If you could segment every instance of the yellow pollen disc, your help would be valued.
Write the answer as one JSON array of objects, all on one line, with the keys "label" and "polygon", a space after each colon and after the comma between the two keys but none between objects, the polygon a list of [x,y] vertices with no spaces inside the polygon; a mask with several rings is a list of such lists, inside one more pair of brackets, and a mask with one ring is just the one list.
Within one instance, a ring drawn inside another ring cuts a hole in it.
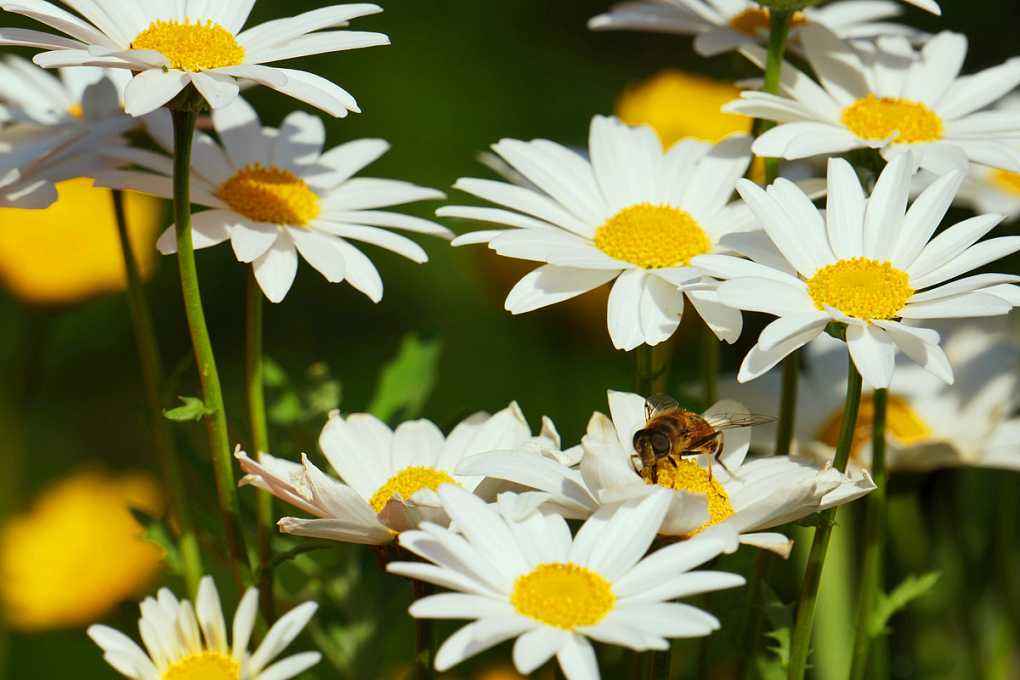
[{"label": "yellow pollen disc", "polygon": [[67,114],[79,120],[84,119],[84,109],[80,103],[75,103],[70,106],[67,111]]},{"label": "yellow pollen disc", "polygon": [[608,255],[646,269],[652,269],[688,265],[693,257],[711,252],[712,242],[697,221],[685,211],[666,205],[655,205],[644,203],[625,208],[612,217],[596,231],[594,241],[596,246]]},{"label": "yellow pollen disc", "polygon": [[708,470],[700,465],[694,459],[686,458],[678,461],[675,466],[673,460],[660,459],[656,468],[657,483],[664,488],[706,495],[708,503],[709,521],[683,538],[688,538],[697,534],[709,527],[719,523],[733,515],[734,511],[727,493],[724,487],[716,476],[709,479]]},{"label": "yellow pollen disc", "polygon": [[218,188],[216,195],[236,212],[256,221],[282,225],[305,226],[320,214],[319,198],[304,181],[288,170],[272,166],[266,167],[256,163],[243,168]]},{"label": "yellow pollen disc", "polygon": [[[770,30],[770,15],[768,9],[759,7],[751,7],[730,18],[729,25],[733,30],[752,37],[756,37]],[[790,24],[791,28],[806,23],[807,19],[803,13],[797,11],[791,19]]]},{"label": "yellow pollen disc", "polygon": [[579,627],[595,625],[613,609],[616,599],[609,582],[598,573],[573,563],[546,563],[517,578],[509,600],[520,614],[554,627],[569,630]]},{"label": "yellow pollen disc", "polygon": [[996,169],[992,173],[990,177],[992,183],[996,185],[1001,190],[1007,193],[1016,195],[1020,195],[1020,173],[1012,172],[1000,169]]},{"label": "yellow pollen disc", "polygon": [[[889,438],[902,445],[909,446],[930,439],[933,435],[933,430],[904,397],[890,394],[887,398],[887,417],[886,430]],[[874,403],[873,396],[869,394],[862,397],[857,423],[854,433],[852,448],[853,455],[857,456],[861,447],[871,441],[874,418]],[[841,407],[830,415],[816,436],[818,440],[833,448],[837,446],[843,411]]]},{"label": "yellow pollen disc", "polygon": [[910,287],[908,274],[889,263],[860,257],[852,259],[842,260],[818,270],[807,282],[810,296],[819,310],[824,310],[826,305],[834,308],[851,317],[867,320],[896,318],[900,311],[915,291]]},{"label": "yellow pollen disc", "polygon": [[869,140],[882,140],[895,136],[896,143],[914,143],[935,141],[942,138],[943,124],[938,115],[923,103],[895,98],[880,98],[872,93],[843,109],[842,123],[859,138]]},{"label": "yellow pollen disc", "polygon": [[195,72],[243,64],[246,52],[231,32],[215,22],[193,22],[189,18],[185,22],[157,20],[133,40],[131,49],[157,50],[166,57],[172,68],[191,72]]},{"label": "yellow pollen disc", "polygon": [[421,489],[429,489],[435,491],[443,484],[458,484],[447,472],[427,467],[409,467],[400,471],[392,477],[373,494],[370,503],[377,513],[381,512],[394,495],[398,495],[404,499],[408,499]]},{"label": "yellow pollen disc", "polygon": [[230,656],[219,652],[205,651],[187,656],[171,664],[162,674],[161,680],[240,680],[240,664]]}]

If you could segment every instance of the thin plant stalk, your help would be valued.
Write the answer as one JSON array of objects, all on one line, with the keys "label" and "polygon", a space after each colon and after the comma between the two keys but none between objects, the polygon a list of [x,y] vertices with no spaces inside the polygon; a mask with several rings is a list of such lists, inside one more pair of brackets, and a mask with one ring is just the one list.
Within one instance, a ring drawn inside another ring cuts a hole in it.
[{"label": "thin plant stalk", "polygon": [[757,654],[764,627],[766,598],[765,597],[765,582],[771,563],[771,555],[768,551],[758,550],[755,560],[755,571],[748,584],[748,619],[746,625],[745,643],[740,657],[737,677],[741,680],[753,680],[757,675]]},{"label": "thin plant stalk", "polygon": [[[270,448],[264,390],[263,313],[263,295],[252,270],[248,272],[245,303],[246,315],[245,376],[246,394],[252,442],[257,456],[269,452]],[[256,493],[256,522],[260,603],[264,617],[268,623],[275,620],[275,602],[273,556],[271,541],[274,516],[273,496],[268,492],[259,489]]]},{"label": "thin plant stalk", "polygon": [[702,372],[705,407],[711,407],[719,400],[718,378],[720,367],[720,341],[712,330],[705,324],[702,330]]},{"label": "thin plant stalk", "polygon": [[170,429],[162,410],[163,373],[161,355],[151,312],[129,234],[124,193],[116,189],[112,193],[115,217],[125,268],[127,284],[126,293],[144,385],[146,403],[153,442],[172,509],[178,525],[178,547],[187,588],[192,597],[197,596],[199,582],[204,573],[199,545],[190,508],[187,502],[184,484],[178,456]]},{"label": "thin plant stalk", "polygon": [[236,580],[242,585],[251,585],[251,576],[240,519],[240,508],[236,487],[223,397],[217,368],[203,308],[192,239],[190,187],[191,152],[198,115],[198,107],[191,102],[172,110],[174,134],[174,176],[173,181],[177,252],[183,299],[197,365],[201,381],[204,402],[207,412],[205,418],[221,517],[223,522],[227,546]]},{"label": "thin plant stalk", "polygon": [[[805,673],[812,635],[812,627],[819,586],[829,541],[834,524],[836,509],[832,508],[821,512],[809,555],[796,612],[794,627],[792,634],[788,675],[788,680],[803,680]],[[833,466],[841,472],[845,472],[853,443],[861,397],[862,379],[851,357],[848,357],[847,389],[842,422]]]},{"label": "thin plant stalk", "polygon": [[865,500],[864,556],[860,586],[853,652],[853,658],[850,675],[851,680],[861,680],[866,676],[870,649],[873,638],[870,629],[871,620],[883,586],[883,561],[884,533],[886,514],[886,491],[887,481],[886,458],[886,433],[888,389],[876,389],[873,396],[874,414],[872,437],[872,476],[877,488],[869,494]]},{"label": "thin plant stalk", "polygon": [[668,341],[655,346],[641,345],[635,351],[636,364],[635,379],[636,391],[644,397],[667,392],[670,365],[672,354],[672,344]]},{"label": "thin plant stalk", "polygon": [[[414,618],[416,636],[415,675],[415,680],[435,680],[433,640],[434,640],[432,621],[425,618]],[[431,589],[428,584],[417,580],[412,580],[413,594],[415,602],[431,594]]]}]

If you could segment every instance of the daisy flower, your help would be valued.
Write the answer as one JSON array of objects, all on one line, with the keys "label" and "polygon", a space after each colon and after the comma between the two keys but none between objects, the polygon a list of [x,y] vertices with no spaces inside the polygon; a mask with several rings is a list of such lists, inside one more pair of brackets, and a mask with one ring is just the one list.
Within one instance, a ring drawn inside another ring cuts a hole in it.
[{"label": "daisy flower", "polygon": [[[713,56],[744,46],[767,42],[770,26],[769,9],[751,0],[638,0],[614,5],[609,12],[592,18],[588,25],[591,30],[630,30],[687,35],[695,35],[694,48],[701,56]],[[796,47],[801,27],[812,24],[826,27],[840,37],[848,39],[872,39],[882,36],[900,36],[915,40],[922,38],[924,34],[910,27],[886,21],[901,14],[899,3],[883,0],[851,0],[842,2],[828,3],[821,7],[807,7],[792,16],[790,36],[791,47]],[[911,0],[915,4],[935,14],[941,13],[934,0]]]},{"label": "daisy flower", "polygon": [[169,589],[161,589],[156,598],[149,597],[141,603],[140,631],[145,650],[121,632],[107,626],[95,625],[88,629],[88,635],[104,651],[104,659],[123,676],[137,680],[167,680],[181,678],[201,678],[211,680],[286,680],[297,676],[320,661],[319,652],[306,652],[293,655],[269,665],[298,635],[311,619],[318,606],[313,602],[307,602],[296,607],[280,618],[270,629],[254,653],[249,652],[248,647],[256,622],[259,595],[255,588],[248,589],[239,604],[232,625],[232,645],[228,641],[227,630],[218,592],[212,578],[207,576],[202,579],[194,607],[188,600],[178,600]]},{"label": "daisy flower", "polygon": [[[893,471],[924,472],[948,467],[969,466],[1020,470],[1020,418],[1011,417],[1020,405],[1016,367],[1020,361],[1020,350],[1007,327],[991,329],[970,325],[954,325],[944,336],[945,352],[961,377],[959,381],[949,386],[916,365],[898,359],[896,372],[888,392],[886,466]],[[825,461],[834,458],[846,382],[841,343],[825,334],[806,346],[809,370],[802,372],[796,438],[801,454]],[[850,457],[850,469],[869,468],[871,459],[871,439],[874,408],[871,386],[866,384]],[[751,383],[724,382],[722,391],[755,407],[773,404],[780,398],[781,378],[771,373]],[[764,427],[754,439],[755,449],[769,450],[775,438]]]},{"label": "daisy flower", "polygon": [[696,254],[732,251],[725,237],[755,227],[745,206],[729,203],[735,181],[745,173],[751,160],[747,136],[732,136],[714,145],[686,139],[665,151],[651,127],[630,128],[614,118],[596,116],[591,124],[590,160],[555,142],[503,140],[492,149],[539,190],[483,179],[460,179],[454,187],[502,207],[446,206],[437,211],[438,216],[461,218],[512,227],[468,233],[454,240],[454,246],[485,243],[499,255],[547,263],[522,278],[507,296],[506,309],[516,315],[570,299],[615,280],[608,303],[608,327],[615,348],[631,350],[643,344],[656,345],[670,338],[680,323],[685,295],[718,336],[731,343],[740,335],[742,315],[716,301],[713,282],[688,265]]},{"label": "daisy flower", "polygon": [[456,467],[464,457],[485,451],[521,447],[533,453],[559,448],[558,436],[552,437],[548,424],[539,436],[534,438],[518,405],[512,404],[493,416],[479,412],[463,421],[446,437],[430,420],[405,421],[394,431],[370,414],[332,414],[319,439],[320,448],[334,470],[344,481],[340,482],[321,471],[304,455],[301,465],[263,454],[257,463],[239,450],[236,455],[247,475],[240,484],[257,486],[316,518],[308,519],[285,517],[278,525],[285,533],[375,546],[391,542],[397,533],[417,526],[423,519],[446,525],[448,521],[435,492],[443,484],[454,484],[475,492],[483,478],[457,474]]},{"label": "daisy flower", "polygon": [[[1000,168],[971,164],[969,173],[957,197],[957,203],[981,213],[993,212],[1005,215],[1008,221],[1013,221],[1020,217],[1020,173]],[[994,107],[995,111],[1015,116],[1020,115],[1020,94],[1014,93],[1004,98]],[[1020,138],[1008,141],[1014,152],[1020,154]]]},{"label": "daisy flower", "polygon": [[[755,140],[753,148],[756,155],[796,159],[819,155],[833,155],[860,148],[879,149],[887,159],[912,150],[920,166],[938,174],[966,166],[967,161],[1020,172],[1020,151],[1006,141],[1020,139],[1020,119],[1009,113],[981,111],[1020,84],[1020,57],[970,76],[959,76],[968,50],[965,36],[945,31],[932,38],[917,52],[904,39],[879,39],[876,44],[850,44],[822,27],[806,26],[800,33],[807,59],[818,78],[818,83],[787,63],[782,66],[781,96],[760,92],[744,92],[741,99],[726,105],[725,110],[780,123]],[[760,47],[747,47],[741,51],[761,67],[766,56]]]},{"label": "daisy flower", "polygon": [[932,319],[1006,315],[1017,300],[1016,276],[983,274],[953,279],[1020,249],[1020,237],[1003,237],[978,241],[1004,219],[999,215],[981,215],[959,223],[931,238],[952,202],[965,173],[954,170],[926,188],[907,210],[914,161],[910,153],[898,156],[881,172],[870,198],[866,198],[853,168],[843,159],[828,160],[828,209],[823,215],[795,185],[781,178],[766,191],[748,181],[738,182],[738,189],[783,257],[766,263],[721,256],[697,257],[696,266],[726,280],[719,288],[719,299],[739,309],[769,313],[779,317],[764,330],[740,368],[738,378],[742,383],[760,376],[791,353],[820,335],[832,321],[845,324],[848,350],[863,378],[876,388],[888,388],[894,374],[896,349],[944,381],[953,382],[953,370],[941,347],[939,334],[931,329],[904,323]]},{"label": "daisy flower", "polygon": [[[269,301],[282,302],[295,279],[299,254],[331,283],[346,281],[377,303],[383,296],[383,283],[373,263],[350,241],[360,241],[385,248],[421,264],[429,260],[424,250],[410,239],[382,228],[386,227],[448,238],[453,234],[437,223],[380,209],[410,202],[445,198],[441,192],[394,180],[352,177],[357,172],[383,155],[390,147],[384,140],[368,139],[350,142],[323,153],[325,130],[321,119],[299,112],[287,116],[279,130],[263,127],[253,108],[241,98],[231,105],[214,111],[212,119],[223,146],[199,132],[193,150],[191,181],[194,203],[211,209],[193,216],[194,247],[207,248],[229,240],[240,263],[251,263],[258,282]],[[123,148],[109,151],[112,157],[138,165],[145,170],[108,172],[96,179],[100,186],[139,191],[170,199],[173,195],[171,158],[139,149]],[[149,132],[161,147],[172,154],[173,134],[168,111],[161,111],[146,119]],[[175,227],[168,228],[156,244],[163,255],[176,253]]]},{"label": "daisy flower", "polygon": [[[535,507],[551,509],[569,518],[584,517],[626,499],[642,497],[661,486],[672,490],[673,501],[659,531],[664,535],[688,538],[714,526],[728,526],[739,532],[741,542],[788,555],[791,543],[784,535],[764,531],[856,499],[876,488],[867,473],[846,476],[831,468],[784,456],[746,461],[751,439],[751,427],[725,431],[720,461],[685,458],[677,465],[663,463],[658,467],[657,485],[642,475],[633,444],[634,434],[646,425],[646,398],[636,394],[610,391],[608,395],[611,419],[600,413],[595,414],[582,441],[584,456],[578,471],[547,461],[539,462],[512,451],[491,452],[467,459],[457,470],[463,474],[483,475],[511,481],[540,491],[529,503],[519,506],[525,513]],[[721,401],[703,414],[710,423],[724,415],[747,415],[747,408],[735,401]]]},{"label": "daisy flower", "polygon": [[238,79],[254,81],[340,117],[359,108],[351,95],[327,79],[304,71],[266,66],[265,63],[312,55],[389,44],[388,36],[378,33],[325,30],[347,26],[350,20],[383,11],[377,5],[361,3],[324,7],[243,30],[256,0],[180,0],[176,2],[125,3],[120,0],[64,0],[77,16],[45,0],[0,3],[1,9],[37,20],[65,35],[13,28],[0,29],[0,44],[46,49],[33,59],[41,67],[94,66],[123,69],[134,74],[125,90],[126,111],[133,116],[144,115],[164,105],[192,84],[214,109],[226,106],[239,96]]},{"label": "daisy flower", "polygon": [[10,124],[25,124],[49,128],[64,126],[71,129],[98,124],[110,118],[127,118],[126,126],[136,125],[122,110],[122,94],[131,76],[122,70],[87,67],[61,68],[58,77],[20,57],[9,55],[0,62],[0,120]]},{"label": "daisy flower", "polygon": [[434,664],[441,672],[504,641],[515,638],[513,658],[517,670],[527,676],[555,656],[568,680],[598,680],[600,674],[591,640],[628,647],[637,651],[669,649],[667,638],[703,637],[720,628],[719,620],[700,609],[670,600],[744,585],[743,577],[731,573],[690,570],[738,547],[733,531],[715,531],[686,543],[672,545],[646,556],[670,503],[668,493],[652,494],[644,500],[601,510],[572,537],[566,521],[558,515],[533,515],[521,523],[501,516],[495,508],[462,489],[447,484],[438,490],[444,508],[456,524],[457,532],[427,523],[420,530],[401,534],[400,545],[429,562],[390,562],[388,571],[455,590],[418,599],[409,610],[417,618],[473,620],[442,643]]}]

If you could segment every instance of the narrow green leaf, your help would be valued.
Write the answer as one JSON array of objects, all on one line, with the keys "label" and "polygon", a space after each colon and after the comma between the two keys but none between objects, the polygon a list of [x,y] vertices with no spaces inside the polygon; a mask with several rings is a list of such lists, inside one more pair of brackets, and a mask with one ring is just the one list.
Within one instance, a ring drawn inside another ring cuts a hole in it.
[{"label": "narrow green leaf", "polygon": [[130,507],[129,510],[136,521],[143,528],[143,538],[163,550],[164,554],[164,559],[169,569],[175,574],[183,574],[182,565],[177,545],[172,532],[164,519],[154,517],[139,508]]},{"label": "narrow green leaf", "polygon": [[768,650],[778,659],[779,663],[784,670],[788,667],[790,658],[791,636],[790,628],[784,627],[771,631],[765,635],[775,644],[768,645]]},{"label": "narrow green leaf", "polygon": [[404,419],[417,417],[422,411],[435,386],[438,372],[438,363],[441,351],[441,342],[437,340],[424,340],[412,335],[404,337],[398,356],[383,369],[373,402],[369,408],[370,412],[385,422],[399,416]]},{"label": "narrow green leaf", "polygon": [[910,603],[926,594],[934,587],[941,577],[941,572],[931,572],[920,576],[910,575],[890,593],[881,595],[870,622],[868,632],[873,637],[877,637],[885,633],[888,622],[897,612],[905,608]]},{"label": "narrow green leaf", "polygon": [[179,398],[182,403],[179,407],[164,410],[164,416],[168,419],[175,422],[180,422],[197,421],[213,413],[213,410],[207,407],[201,399],[194,397],[189,397],[181,396]]}]

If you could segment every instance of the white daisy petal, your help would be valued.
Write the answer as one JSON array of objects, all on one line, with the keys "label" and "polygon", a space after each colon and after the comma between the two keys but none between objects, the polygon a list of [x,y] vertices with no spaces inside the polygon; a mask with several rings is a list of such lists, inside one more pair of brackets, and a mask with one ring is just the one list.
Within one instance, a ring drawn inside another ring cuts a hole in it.
[{"label": "white daisy petal", "polygon": [[864,380],[876,388],[888,388],[892,379],[895,363],[895,344],[884,330],[876,326],[850,325],[846,331],[848,349]]}]

